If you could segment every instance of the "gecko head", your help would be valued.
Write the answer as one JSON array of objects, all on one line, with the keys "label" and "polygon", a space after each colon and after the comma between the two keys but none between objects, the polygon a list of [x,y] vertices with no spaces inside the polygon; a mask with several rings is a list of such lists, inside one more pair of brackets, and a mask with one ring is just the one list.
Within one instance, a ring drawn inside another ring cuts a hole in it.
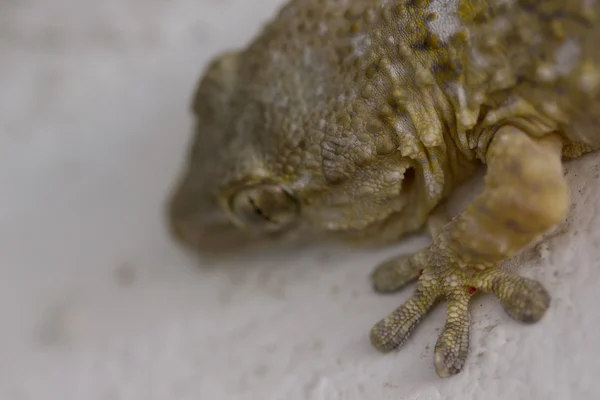
[{"label": "gecko head", "polygon": [[[324,133],[328,124],[332,126],[348,118],[348,107],[324,109],[332,103],[317,90],[306,90],[305,86],[316,88],[326,84],[333,85],[325,92],[331,92],[337,101],[341,88],[323,80],[321,73],[313,68],[293,68],[280,58],[269,58],[271,52],[267,46],[264,54],[228,53],[217,58],[209,65],[194,96],[193,109],[196,119],[195,135],[182,177],[170,201],[169,220],[176,237],[197,250],[222,254],[288,240],[331,236],[356,242],[375,241],[396,237],[404,230],[413,230],[422,225],[424,212],[430,205],[424,188],[432,186],[433,179],[425,179],[422,168],[395,148],[393,141],[378,155],[374,143],[360,143],[357,135],[350,134],[333,137]],[[373,148],[370,152],[357,151],[361,146]]]}]

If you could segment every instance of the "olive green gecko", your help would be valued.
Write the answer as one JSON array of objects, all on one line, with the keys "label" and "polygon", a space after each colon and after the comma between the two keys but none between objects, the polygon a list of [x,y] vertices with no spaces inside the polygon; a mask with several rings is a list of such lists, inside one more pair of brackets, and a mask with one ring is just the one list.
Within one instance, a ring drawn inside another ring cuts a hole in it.
[{"label": "olive green gecko", "polygon": [[[233,252],[250,245],[282,240],[336,238],[351,244],[380,245],[396,243],[407,234],[431,228],[432,244],[420,251],[388,260],[373,271],[371,278],[376,292],[394,292],[416,281],[413,297],[371,328],[370,340],[377,349],[387,351],[401,347],[416,326],[439,299],[446,301],[447,319],[434,350],[434,367],[440,378],[456,374],[464,367],[469,348],[469,303],[475,290],[494,294],[512,318],[529,324],[540,320],[550,305],[550,295],[539,282],[503,271],[498,265],[529,245],[566,218],[570,192],[563,176],[563,161],[600,148],[600,0],[289,0],[246,48],[221,54],[210,63],[195,90],[192,108],[196,119],[195,136],[180,180],[170,200],[169,216],[174,235],[196,250]],[[455,189],[485,165],[485,188],[461,214],[440,224],[444,202]]]}]

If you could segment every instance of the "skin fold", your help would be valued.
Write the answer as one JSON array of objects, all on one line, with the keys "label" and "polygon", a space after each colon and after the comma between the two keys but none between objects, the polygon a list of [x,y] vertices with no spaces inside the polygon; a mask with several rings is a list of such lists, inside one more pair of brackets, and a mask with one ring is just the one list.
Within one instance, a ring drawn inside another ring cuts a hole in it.
[{"label": "skin fold", "polygon": [[[170,200],[168,213],[174,235],[192,248],[205,252],[229,252],[276,241],[327,238],[341,239],[352,245],[379,245],[396,243],[409,233],[424,229],[432,234],[432,245],[417,253],[388,260],[373,270],[372,283],[378,292],[394,292],[416,282],[414,296],[374,326],[370,335],[372,344],[383,352],[399,348],[428,311],[440,300],[446,301],[447,321],[433,352],[436,372],[442,378],[461,372],[469,352],[469,301],[476,290],[494,294],[512,318],[529,324],[540,320],[550,305],[550,295],[539,282],[506,273],[497,266],[565,219],[570,193],[563,175],[562,162],[600,148],[600,0],[592,0],[318,0],[290,0],[246,48],[218,55],[206,69],[195,92],[192,107],[196,120],[195,133],[182,175]],[[485,188],[463,212],[447,223],[440,215],[440,205],[482,166],[486,164]]]}]

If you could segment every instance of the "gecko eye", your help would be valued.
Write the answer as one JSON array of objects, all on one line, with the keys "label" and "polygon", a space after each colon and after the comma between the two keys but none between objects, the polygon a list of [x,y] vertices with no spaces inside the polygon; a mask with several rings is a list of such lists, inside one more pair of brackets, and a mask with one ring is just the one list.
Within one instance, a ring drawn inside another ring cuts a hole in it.
[{"label": "gecko eye", "polygon": [[271,231],[277,230],[287,225],[295,219],[300,210],[299,205],[295,198],[285,189],[281,185],[267,184],[248,187],[239,191],[231,197],[230,206],[231,210],[239,222],[245,227],[262,230]]}]

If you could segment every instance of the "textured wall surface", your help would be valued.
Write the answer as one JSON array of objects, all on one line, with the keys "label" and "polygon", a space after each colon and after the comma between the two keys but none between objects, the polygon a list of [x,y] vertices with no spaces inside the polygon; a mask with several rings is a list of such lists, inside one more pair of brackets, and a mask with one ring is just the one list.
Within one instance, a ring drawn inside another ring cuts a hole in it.
[{"label": "textured wall surface", "polygon": [[554,296],[547,316],[536,326],[521,326],[508,318],[493,297],[481,296],[473,306],[472,352],[463,373],[449,380],[438,380],[432,367],[432,350],[445,316],[440,307],[425,321],[402,351],[383,356],[370,347],[367,336],[371,325],[402,302],[409,293],[380,297],[371,291],[367,278],[374,264],[392,253],[406,252],[428,243],[422,238],[408,240],[396,248],[378,252],[351,251],[341,247],[302,249],[222,262],[198,262],[168,239],[162,216],[164,200],[180,167],[192,124],[187,108],[192,89],[207,60],[219,51],[246,43],[282,0],[50,0],[4,0],[0,2],[0,361],[0,400],[60,400],[375,399],[427,400],[448,399],[600,399],[599,295],[600,283],[600,155],[592,155],[566,166],[574,203],[566,223],[548,241],[518,256],[522,274],[539,278]]}]

